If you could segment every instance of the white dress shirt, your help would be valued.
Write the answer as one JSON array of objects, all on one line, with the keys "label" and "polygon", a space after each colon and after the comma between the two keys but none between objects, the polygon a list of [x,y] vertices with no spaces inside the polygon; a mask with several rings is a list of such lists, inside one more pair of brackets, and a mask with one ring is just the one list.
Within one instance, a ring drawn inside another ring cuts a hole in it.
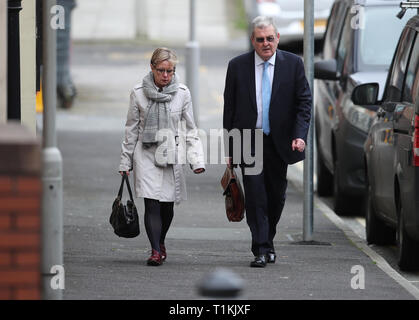
[{"label": "white dress shirt", "polygon": [[[261,129],[263,120],[262,115],[263,111],[262,100],[262,79],[264,68],[264,61],[255,51],[255,74],[256,94],[256,98],[258,114],[256,126],[257,129]],[[268,60],[269,64],[268,69],[268,74],[271,86],[272,88],[275,65],[276,51],[273,56]]]}]

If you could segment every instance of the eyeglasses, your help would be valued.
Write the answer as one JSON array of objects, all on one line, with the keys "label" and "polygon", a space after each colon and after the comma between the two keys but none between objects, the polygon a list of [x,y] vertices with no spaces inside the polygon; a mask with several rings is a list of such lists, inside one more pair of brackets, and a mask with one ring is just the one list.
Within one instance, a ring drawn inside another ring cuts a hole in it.
[{"label": "eyeglasses", "polygon": [[174,73],[175,71],[175,69],[161,69],[155,68],[155,69],[160,75],[164,75],[162,74],[167,73],[167,75],[170,75]]},{"label": "eyeglasses", "polygon": [[256,42],[260,43],[264,43],[266,38],[266,41],[271,42],[272,42],[276,39],[275,38],[274,36],[269,36],[265,38],[263,37],[259,37],[255,38]]}]

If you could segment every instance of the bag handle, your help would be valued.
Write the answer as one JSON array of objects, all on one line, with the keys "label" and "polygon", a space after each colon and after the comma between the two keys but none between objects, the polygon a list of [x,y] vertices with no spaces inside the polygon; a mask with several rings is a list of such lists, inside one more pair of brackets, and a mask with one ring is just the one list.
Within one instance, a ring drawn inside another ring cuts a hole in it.
[{"label": "bag handle", "polygon": [[125,179],[126,175],[125,172],[122,176],[121,184],[119,189],[118,196],[121,200],[122,199],[123,189]]},{"label": "bag handle", "polygon": [[229,170],[231,176],[227,186],[226,185],[225,189],[223,193],[223,196],[225,196],[230,194],[230,188],[231,184],[236,182],[237,180],[236,172],[235,171],[233,167],[227,167],[227,170]]},{"label": "bag handle", "polygon": [[125,172],[124,174],[127,186],[131,201],[134,203],[133,197],[129,181],[129,177],[128,177]]},{"label": "bag handle", "polygon": [[133,197],[129,181],[129,178],[125,172],[124,172],[122,176],[122,178],[120,188],[118,194],[118,196],[121,200],[122,198],[124,183],[124,181],[126,181],[127,187],[130,197],[131,201],[134,203]]}]

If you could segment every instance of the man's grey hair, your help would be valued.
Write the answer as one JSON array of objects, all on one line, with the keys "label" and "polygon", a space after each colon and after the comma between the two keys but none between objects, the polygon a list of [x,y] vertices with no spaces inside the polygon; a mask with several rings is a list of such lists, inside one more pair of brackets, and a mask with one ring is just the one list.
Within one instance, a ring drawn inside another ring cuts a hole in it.
[{"label": "man's grey hair", "polygon": [[257,28],[262,29],[271,26],[273,26],[275,31],[275,37],[278,33],[278,31],[277,26],[276,26],[272,17],[262,16],[257,16],[252,22],[252,37],[254,34],[254,30]]}]

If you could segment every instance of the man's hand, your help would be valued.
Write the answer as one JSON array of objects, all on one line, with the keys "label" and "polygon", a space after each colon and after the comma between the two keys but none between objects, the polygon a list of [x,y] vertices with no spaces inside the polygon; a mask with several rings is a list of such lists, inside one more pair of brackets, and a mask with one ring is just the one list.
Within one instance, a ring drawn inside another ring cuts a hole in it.
[{"label": "man's hand", "polygon": [[232,158],[230,157],[226,157],[225,160],[228,168],[231,169],[232,167]]},{"label": "man's hand", "polygon": [[304,140],[298,138],[292,141],[292,150],[294,151],[296,150],[300,152],[303,152],[305,149],[306,144],[305,144]]}]

